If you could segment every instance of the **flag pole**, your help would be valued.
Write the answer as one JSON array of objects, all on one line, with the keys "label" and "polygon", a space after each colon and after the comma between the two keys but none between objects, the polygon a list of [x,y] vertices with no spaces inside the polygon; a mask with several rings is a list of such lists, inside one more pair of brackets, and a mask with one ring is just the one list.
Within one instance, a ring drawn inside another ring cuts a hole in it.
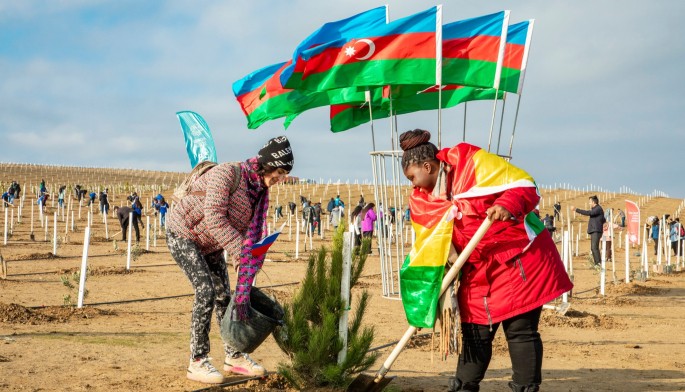
[{"label": "flag pole", "polygon": [[509,148],[509,157],[513,156],[512,155],[513,144],[519,111],[526,68],[527,68],[527,61],[529,54],[533,31],[534,25],[534,19],[530,19],[528,22],[528,26],[526,34],[526,40],[522,62],[517,92],[518,95],[517,104],[513,125],[511,138]]},{"label": "flag pole", "polygon": [[374,132],[373,115],[372,114],[371,99],[369,90],[366,90],[365,93],[366,102],[368,103],[370,120],[371,133],[372,141],[372,151],[376,151],[375,139]]},{"label": "flag pole", "polygon": [[522,96],[518,94],[517,103],[515,114],[512,131],[509,147],[509,151],[508,155],[511,159],[515,132],[519,112],[521,97]]},{"label": "flag pole", "polygon": [[[499,128],[497,145],[497,149],[496,150],[498,156],[499,154],[500,146],[502,131],[506,101],[506,95],[507,97],[506,91],[503,95],[503,99],[502,102],[503,102],[501,111],[500,122]],[[494,98],[497,99],[497,96]]]},{"label": "flag pole", "polygon": [[[488,143],[488,147],[487,151],[490,152],[491,149],[492,135],[494,127],[496,115],[497,105],[498,100],[496,99],[495,98],[492,114],[491,123],[489,132]],[[496,93],[495,96],[496,98],[499,94],[499,89],[496,89]]]},{"label": "flag pole", "polygon": [[500,83],[504,53],[506,46],[506,41],[508,29],[510,11],[505,9],[504,14],[502,28],[500,36],[498,59],[495,72],[493,86],[495,90],[495,97],[488,141],[488,153],[491,149],[492,135],[494,128],[498,99],[500,87]]},{"label": "flag pole", "polygon": [[465,142],[466,142],[466,128],[467,110],[467,102],[464,102],[464,109],[463,128],[463,136],[462,141]]}]

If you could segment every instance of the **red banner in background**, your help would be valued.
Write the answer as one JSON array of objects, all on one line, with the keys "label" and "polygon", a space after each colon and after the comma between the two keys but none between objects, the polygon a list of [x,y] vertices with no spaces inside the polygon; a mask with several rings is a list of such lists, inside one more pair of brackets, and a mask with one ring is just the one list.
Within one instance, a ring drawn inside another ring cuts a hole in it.
[{"label": "red banner in background", "polygon": [[632,201],[626,200],[626,206],[625,210],[626,216],[626,226],[629,239],[630,244],[640,244],[640,211],[638,205]]}]

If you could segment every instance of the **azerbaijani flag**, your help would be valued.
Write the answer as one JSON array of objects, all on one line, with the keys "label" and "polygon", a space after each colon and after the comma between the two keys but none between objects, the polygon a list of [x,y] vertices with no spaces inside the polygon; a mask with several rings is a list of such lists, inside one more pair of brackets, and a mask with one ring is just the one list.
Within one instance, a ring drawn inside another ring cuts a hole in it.
[{"label": "azerbaijani flag", "polygon": [[283,88],[280,82],[280,75],[291,61],[266,66],[233,83],[233,91],[242,109],[248,120],[248,129],[255,129],[267,121],[283,117],[287,117],[284,125],[286,129],[295,117],[300,113],[313,108],[346,102],[364,102],[365,98],[363,91],[359,91],[355,88],[332,90],[325,92],[303,91]]},{"label": "azerbaijani flag", "polygon": [[[382,102],[372,101],[371,114],[367,103],[362,105],[354,104],[330,105],[330,117],[331,131],[336,132],[344,131],[365,123],[369,122],[372,114],[374,119],[387,118],[393,114],[398,115],[421,111],[438,109],[439,102],[441,102],[441,108],[447,108],[455,106],[463,102],[478,100],[495,100],[496,90],[492,89],[484,89],[455,85],[443,85],[441,89],[442,96],[441,101],[437,95],[441,93],[436,86],[401,85],[403,86],[392,86],[393,96],[384,94]],[[504,93],[500,92],[496,94],[501,98]],[[407,90],[414,90],[410,95]]]},{"label": "azerbaijani flag", "polygon": [[[533,187],[537,190],[537,186],[533,178],[525,171],[513,165],[498,155],[490,153],[479,147],[466,143],[461,143],[452,148],[442,150],[436,155],[439,160],[450,163],[460,175],[452,179],[452,197],[458,203],[460,199],[489,195],[502,192],[517,187]],[[529,211],[525,217],[524,224],[530,243],[534,240],[537,235],[544,230],[544,225],[533,211]]]},{"label": "azerbaijani flag", "polygon": [[263,238],[258,242],[254,244],[251,248],[251,252],[253,257],[257,257],[265,254],[278,237],[282,230],[285,225],[285,222],[278,230],[271,234]]},{"label": "azerbaijani flag", "polygon": [[534,23],[533,19],[526,21],[509,26],[506,41],[506,45],[501,77],[500,88],[505,91],[521,95],[532,37]]},{"label": "azerbaijani flag", "polygon": [[[500,100],[504,94],[498,93],[493,89],[485,89],[470,87],[459,85],[444,85],[439,88],[436,86],[432,86],[412,95],[405,95],[391,100],[384,101],[383,106],[389,108],[391,102],[393,111],[395,114],[404,114],[418,111],[439,109],[439,94],[442,93],[441,103],[440,108],[449,108],[464,102],[478,100],[493,100],[498,95]],[[404,87],[413,87],[411,86],[401,86]]]},{"label": "azerbaijani flag", "polygon": [[[297,46],[293,54],[292,59],[295,64],[289,64],[282,72],[280,78],[282,86],[290,88],[298,88],[302,70],[304,64],[297,61],[303,51],[307,50],[319,45],[345,38],[348,39],[358,36],[366,36],[372,31],[386,24],[387,20],[387,4],[355,15],[348,18],[333,22],[328,22],[306,38]],[[300,67],[296,71],[296,65]]]},{"label": "azerbaijani flag", "polygon": [[256,71],[233,83],[233,92],[247,118],[249,129],[255,129],[267,121],[304,111],[311,108],[328,105],[329,103],[327,95],[323,94],[310,94],[296,90],[282,88],[280,81],[280,74],[290,62],[284,62],[265,67]]},{"label": "azerbaijani flag", "polygon": [[441,6],[436,6],[427,10],[398,20],[377,28],[371,33],[351,39],[345,38],[312,48],[300,54],[304,65],[298,88],[306,90],[319,91],[355,86],[377,86],[401,84],[424,84],[429,85],[440,84],[440,70],[437,64],[441,39]]},{"label": "azerbaijani flag", "polygon": [[486,88],[498,88],[506,41],[509,11],[505,10],[500,12],[450,23],[443,26],[442,59],[442,81],[446,84],[455,84]]}]

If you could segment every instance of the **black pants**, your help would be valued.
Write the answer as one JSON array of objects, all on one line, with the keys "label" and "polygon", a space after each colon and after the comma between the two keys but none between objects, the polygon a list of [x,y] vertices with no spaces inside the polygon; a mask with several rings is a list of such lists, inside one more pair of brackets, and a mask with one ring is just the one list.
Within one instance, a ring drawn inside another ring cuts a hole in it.
[{"label": "black pants", "polygon": [[541,307],[492,325],[492,332],[489,325],[462,323],[463,348],[460,353],[456,372],[456,377],[467,390],[478,390],[478,386],[484,377],[492,356],[492,343],[498,328],[502,324],[508,345],[513,371],[513,382],[520,385],[540,384],[542,380],[541,372],[543,353],[543,345],[538,330],[538,326],[542,308]]},{"label": "black pants", "polygon": [[601,263],[601,256],[600,249],[599,245],[602,234],[601,232],[592,232],[594,233],[590,233],[591,239],[591,251],[595,265],[600,265]]},{"label": "black pants", "polygon": [[[140,243],[140,233],[139,229],[138,220],[139,220],[137,214],[133,213],[133,228],[135,231],[136,237],[136,241]],[[125,217],[121,223],[122,231],[122,240],[125,241],[127,240],[127,235],[129,222],[128,221],[128,217],[129,216]]]}]

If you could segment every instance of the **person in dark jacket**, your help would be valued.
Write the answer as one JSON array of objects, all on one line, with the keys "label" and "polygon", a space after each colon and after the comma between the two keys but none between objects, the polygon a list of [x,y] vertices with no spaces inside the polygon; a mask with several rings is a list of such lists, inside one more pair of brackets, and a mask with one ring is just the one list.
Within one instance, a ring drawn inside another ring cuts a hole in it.
[{"label": "person in dark jacket", "polygon": [[99,197],[100,209],[101,213],[106,215],[108,213],[110,205],[109,206],[108,195],[108,188],[107,189],[106,187],[104,191],[100,193]]},{"label": "person in dark jacket", "polygon": [[134,212],[132,208],[127,206],[117,207],[115,205],[114,209],[122,229],[122,240],[125,241],[127,240],[127,234],[129,222],[129,217],[131,212],[133,212],[132,217],[133,228],[134,228],[136,235],[136,242],[140,242],[140,234],[138,222],[138,215]]},{"label": "person in dark jacket", "polygon": [[82,192],[81,185],[77,184],[74,188],[74,194],[77,200],[78,201],[80,202],[82,198],[83,194]]},{"label": "person in dark jacket", "polygon": [[320,203],[316,203],[312,208],[312,216],[313,224],[312,233],[315,227],[317,231],[317,233],[320,237],[321,233],[321,220],[322,210],[321,205]]},{"label": "person in dark jacket", "polygon": [[599,203],[598,196],[590,196],[591,210],[584,210],[571,206],[571,210],[581,215],[589,216],[587,232],[591,237],[591,250],[595,266],[601,265],[601,256],[599,244],[603,231],[603,225],[606,221],[604,216],[604,212]]},{"label": "person in dark jacket", "polygon": [[329,223],[331,222],[332,218],[332,212],[335,206],[335,202],[334,198],[331,197],[327,205],[327,209],[329,216]]}]

